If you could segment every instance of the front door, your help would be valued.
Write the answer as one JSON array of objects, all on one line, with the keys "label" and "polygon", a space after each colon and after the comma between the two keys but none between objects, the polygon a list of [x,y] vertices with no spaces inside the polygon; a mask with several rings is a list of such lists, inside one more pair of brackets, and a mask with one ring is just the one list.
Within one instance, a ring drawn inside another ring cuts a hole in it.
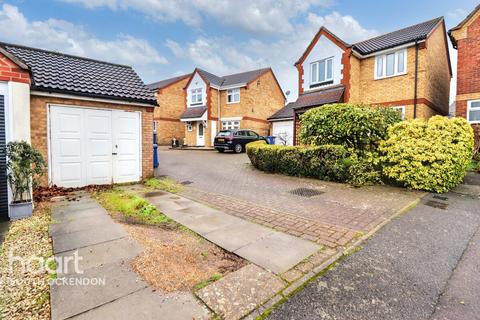
[{"label": "front door", "polygon": [[198,121],[200,122],[197,122],[197,138],[196,145],[199,146],[205,146],[205,136],[204,138],[205,131],[204,124],[202,121]]}]

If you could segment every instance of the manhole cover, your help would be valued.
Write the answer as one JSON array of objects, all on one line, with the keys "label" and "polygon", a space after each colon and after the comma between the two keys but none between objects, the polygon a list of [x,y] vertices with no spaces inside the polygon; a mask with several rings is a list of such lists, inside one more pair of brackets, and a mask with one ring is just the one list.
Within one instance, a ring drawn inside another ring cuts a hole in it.
[{"label": "manhole cover", "polygon": [[148,197],[146,198],[153,197],[163,195],[167,194],[166,193],[162,191],[151,191],[153,192],[148,192],[144,194],[144,197]]},{"label": "manhole cover", "polygon": [[448,206],[449,205],[441,202],[430,200],[431,201],[427,201],[425,204],[428,206],[445,210]]},{"label": "manhole cover", "polygon": [[181,185],[189,185],[193,183],[192,181],[187,181],[189,180],[180,182]]},{"label": "manhole cover", "polygon": [[445,201],[449,200],[448,199],[447,197],[438,195],[434,195],[433,198]]},{"label": "manhole cover", "polygon": [[299,196],[308,198],[320,195],[324,193],[324,192],[315,189],[307,188],[301,187],[303,188],[297,188],[289,191],[289,193]]}]

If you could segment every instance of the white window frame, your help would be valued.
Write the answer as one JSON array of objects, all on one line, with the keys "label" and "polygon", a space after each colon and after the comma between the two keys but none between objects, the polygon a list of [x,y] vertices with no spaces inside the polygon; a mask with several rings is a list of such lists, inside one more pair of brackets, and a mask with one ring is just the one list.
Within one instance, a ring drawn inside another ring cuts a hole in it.
[{"label": "white window frame", "polygon": [[240,120],[223,120],[222,123],[222,130],[229,130],[240,129]]},{"label": "white window frame", "polygon": [[400,111],[401,115],[401,119],[404,120],[405,120],[405,114],[406,110],[405,106],[393,106],[392,109]]},{"label": "white window frame", "polygon": [[190,90],[190,101],[192,105],[195,104],[202,104],[203,102],[203,97],[202,88],[196,88]]},{"label": "white window frame", "polygon": [[192,122],[187,122],[187,130],[188,132],[192,132],[193,131],[193,127]]},{"label": "white window frame", "polygon": [[[470,123],[475,124],[479,124],[480,122],[480,120],[470,120],[470,112],[472,108],[472,103],[480,103],[480,100],[476,99],[478,100],[469,100],[467,103],[467,121]],[[480,106],[472,109],[476,109],[473,111],[477,111],[480,112]]]},{"label": "white window frame", "polygon": [[[227,90],[227,104],[231,104],[240,103],[240,88],[233,88]],[[232,101],[229,102],[229,98],[230,96],[232,97]],[[235,97],[238,96],[238,100],[235,100]]]},{"label": "white window frame", "polygon": [[[407,74],[407,49],[406,48],[398,50],[391,51],[375,56],[374,67],[374,79],[376,80],[394,77],[403,75]],[[387,64],[387,56],[391,54],[395,54],[394,65],[394,74],[386,76]],[[398,72],[399,63],[399,54],[403,52],[403,57],[404,69],[402,72]],[[380,77],[378,74],[378,60],[381,59],[382,63],[382,72]]]},{"label": "white window frame", "polygon": [[[329,81],[333,81],[334,77],[334,60],[333,62],[334,57],[330,57],[328,58],[322,59],[311,63],[310,66],[310,84],[315,85],[313,84],[317,84],[324,83]],[[320,81],[320,64],[321,62],[325,62],[324,66],[325,78],[324,80]],[[331,61],[332,65],[332,69],[331,76],[329,79],[328,76],[327,69],[328,61]],[[316,77],[316,81],[313,81],[313,70],[314,66],[316,66],[316,70],[317,72]]]}]

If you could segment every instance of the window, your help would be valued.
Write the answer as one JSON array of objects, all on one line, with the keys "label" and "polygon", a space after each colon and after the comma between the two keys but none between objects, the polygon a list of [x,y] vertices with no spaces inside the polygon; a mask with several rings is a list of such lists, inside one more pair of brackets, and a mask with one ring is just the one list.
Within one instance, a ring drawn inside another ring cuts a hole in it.
[{"label": "window", "polygon": [[251,131],[247,131],[249,137],[256,138],[258,138],[258,136],[255,132]]},{"label": "window", "polygon": [[468,101],[467,116],[467,120],[471,123],[480,123],[480,100],[471,100],[473,101]]},{"label": "window", "polygon": [[316,84],[331,81],[333,81],[333,57],[325,59],[315,62],[314,61],[311,65],[311,84]]},{"label": "window", "polygon": [[191,92],[191,104],[200,104],[203,102],[202,93],[202,89],[200,88],[196,88],[198,89],[192,89]]},{"label": "window", "polygon": [[226,130],[239,129],[240,127],[240,122],[239,120],[236,120],[232,121],[222,121],[222,130]]},{"label": "window", "polygon": [[375,71],[375,79],[380,79],[399,75],[406,74],[406,48],[398,51],[382,55],[376,56]]},{"label": "window", "polygon": [[227,92],[227,104],[238,103],[240,102],[240,88],[236,88],[234,89],[228,89]]},{"label": "window", "polygon": [[396,106],[391,108],[397,111],[401,114],[401,119],[404,120],[405,118],[405,106]]},{"label": "window", "polygon": [[187,122],[187,129],[190,133],[193,129],[192,124],[191,122]]}]

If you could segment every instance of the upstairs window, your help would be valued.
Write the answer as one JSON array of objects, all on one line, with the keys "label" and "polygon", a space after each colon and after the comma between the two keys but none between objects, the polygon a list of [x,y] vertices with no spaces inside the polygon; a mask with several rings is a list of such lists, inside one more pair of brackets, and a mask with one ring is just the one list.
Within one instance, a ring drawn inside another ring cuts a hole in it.
[{"label": "upstairs window", "polygon": [[467,120],[471,123],[480,123],[480,100],[471,100],[473,101],[468,101],[467,114]]},{"label": "upstairs window", "polygon": [[227,103],[230,104],[235,103],[239,103],[240,101],[240,88],[236,88],[234,89],[228,89],[227,92]]},{"label": "upstairs window", "polygon": [[332,57],[325,59],[321,60],[311,63],[311,84],[321,84],[327,82],[333,81],[333,57]]},{"label": "upstairs window", "polygon": [[396,51],[381,55],[376,56],[375,65],[375,79],[379,79],[401,75],[406,74],[406,68],[407,60],[406,49]]},{"label": "upstairs window", "polygon": [[192,89],[191,92],[191,103],[192,105],[197,104],[201,104],[203,101],[202,93],[202,89],[200,88],[196,89]]}]

